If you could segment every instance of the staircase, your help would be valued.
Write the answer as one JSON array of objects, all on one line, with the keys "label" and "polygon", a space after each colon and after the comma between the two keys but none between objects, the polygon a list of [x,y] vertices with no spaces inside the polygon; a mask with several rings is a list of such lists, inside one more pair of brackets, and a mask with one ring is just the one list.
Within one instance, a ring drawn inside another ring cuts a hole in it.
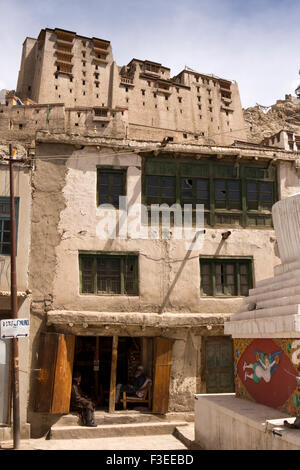
[{"label": "staircase", "polygon": [[174,434],[176,429],[186,426],[194,420],[194,413],[169,413],[165,415],[157,415],[150,413],[143,413],[129,410],[127,411],[121,411],[110,414],[106,412],[100,411],[95,411],[95,423],[99,426],[96,428],[88,427],[79,425],[78,415],[73,413],[61,417],[51,428],[46,439],[92,439],[108,437],[139,436],[166,434]]}]

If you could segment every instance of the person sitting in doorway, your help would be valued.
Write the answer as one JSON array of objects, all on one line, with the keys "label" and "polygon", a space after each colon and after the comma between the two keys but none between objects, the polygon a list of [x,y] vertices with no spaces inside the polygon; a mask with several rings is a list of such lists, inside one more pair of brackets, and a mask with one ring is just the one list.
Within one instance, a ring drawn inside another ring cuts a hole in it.
[{"label": "person sitting in doorway", "polygon": [[138,365],[136,369],[136,371],[132,380],[130,384],[124,385],[126,384],[117,384],[116,389],[116,404],[119,404],[120,397],[122,392],[126,392],[129,395],[137,395],[138,397],[138,391],[144,386],[148,379],[147,378],[144,371],[144,367],[142,365]]},{"label": "person sitting in doorway", "polygon": [[71,410],[79,412],[80,418],[81,416],[82,425],[90,427],[98,427],[94,422],[94,412],[95,406],[91,399],[83,395],[82,391],[80,387],[81,379],[81,374],[78,370],[73,375],[73,379],[71,393]]}]

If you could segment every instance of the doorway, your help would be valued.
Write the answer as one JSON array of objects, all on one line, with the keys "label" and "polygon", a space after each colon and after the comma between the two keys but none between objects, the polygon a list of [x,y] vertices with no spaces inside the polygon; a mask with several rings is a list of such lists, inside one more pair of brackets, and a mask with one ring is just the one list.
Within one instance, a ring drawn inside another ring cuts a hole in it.
[{"label": "doorway", "polygon": [[[151,379],[151,404],[147,401],[148,409],[154,413],[164,414],[168,411],[172,355],[173,339],[161,337],[130,337],[114,336],[110,337],[98,336],[76,336],[69,334],[50,332],[41,332],[37,366],[38,372],[36,379],[35,400],[34,411],[56,414],[64,414],[69,412],[71,395],[72,373],[75,369],[81,371],[83,393],[91,397],[95,401],[97,410],[107,410],[112,414],[115,410],[116,386],[119,383],[129,383],[138,364],[142,364],[147,378]],[[134,400],[129,401],[133,404]]]},{"label": "doorway", "polygon": [[[113,350],[113,337],[90,337],[76,336],[73,370],[80,370],[82,378],[81,386],[83,393],[92,398],[96,405],[96,409],[108,410],[111,385],[112,364]],[[144,365],[146,377],[153,379],[153,339],[141,337],[119,337],[117,348],[116,375],[115,382],[123,384],[130,383],[133,378],[136,368],[140,364]]]},{"label": "doorway", "polygon": [[233,342],[231,337],[221,336],[219,337],[207,337],[205,341],[205,371],[206,393],[229,393],[234,392],[234,382],[233,359]]}]

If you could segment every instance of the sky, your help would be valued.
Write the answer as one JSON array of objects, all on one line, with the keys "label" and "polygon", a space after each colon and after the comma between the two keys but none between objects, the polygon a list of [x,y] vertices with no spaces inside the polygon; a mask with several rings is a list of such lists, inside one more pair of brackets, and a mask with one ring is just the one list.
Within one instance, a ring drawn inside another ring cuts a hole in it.
[{"label": "sky", "polygon": [[56,27],[73,31],[80,35],[110,40],[113,50],[114,59],[118,65],[126,65],[133,58],[158,62],[171,69],[171,76],[175,75],[187,66],[193,70],[237,81],[239,88],[243,108],[258,104],[269,106],[289,93],[293,93],[300,80],[298,73],[300,66],[300,0],[104,0],[0,0],[0,88],[16,89],[23,42],[27,36],[37,38],[41,29],[47,27],[52,29]]}]

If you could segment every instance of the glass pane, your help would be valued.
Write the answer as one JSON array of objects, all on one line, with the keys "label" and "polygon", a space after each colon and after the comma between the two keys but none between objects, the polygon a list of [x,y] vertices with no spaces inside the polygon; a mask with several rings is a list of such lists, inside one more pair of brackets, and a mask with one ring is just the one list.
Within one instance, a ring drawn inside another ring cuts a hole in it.
[{"label": "glass pane", "polygon": [[9,242],[10,244],[10,232],[3,232],[3,242]]},{"label": "glass pane", "polygon": [[226,188],[225,181],[215,181],[215,196],[216,200],[226,200]]},{"label": "glass pane", "polygon": [[98,292],[116,294],[121,293],[120,267],[120,258],[112,256],[110,257],[97,257],[97,288]]},{"label": "glass pane", "polygon": [[247,272],[247,265],[245,264],[240,264],[240,274],[247,274],[248,270]]},{"label": "glass pane", "polygon": [[157,176],[148,176],[147,175],[146,180],[147,185],[154,186],[159,186],[159,177]]},{"label": "glass pane", "polygon": [[100,172],[99,177],[99,183],[103,185],[104,183],[104,185],[108,185],[108,174],[101,174]]},{"label": "glass pane", "polygon": [[6,244],[0,244],[0,248],[2,246],[1,251],[1,254],[10,254],[10,243]]},{"label": "glass pane", "polygon": [[122,178],[120,174],[117,174],[113,175],[113,184],[116,185],[121,185],[122,181]]},{"label": "glass pane", "polygon": [[103,195],[108,195],[109,190],[108,186],[100,186],[100,198]]},{"label": "glass pane", "polygon": [[82,293],[94,293],[94,281],[93,262],[93,258],[81,258],[82,278]]},{"label": "glass pane", "polygon": [[230,274],[234,274],[234,265],[232,264],[227,264],[226,267],[226,271],[227,275]]},{"label": "glass pane", "polygon": [[6,231],[10,231],[10,220],[4,220],[3,223],[3,230]]}]

